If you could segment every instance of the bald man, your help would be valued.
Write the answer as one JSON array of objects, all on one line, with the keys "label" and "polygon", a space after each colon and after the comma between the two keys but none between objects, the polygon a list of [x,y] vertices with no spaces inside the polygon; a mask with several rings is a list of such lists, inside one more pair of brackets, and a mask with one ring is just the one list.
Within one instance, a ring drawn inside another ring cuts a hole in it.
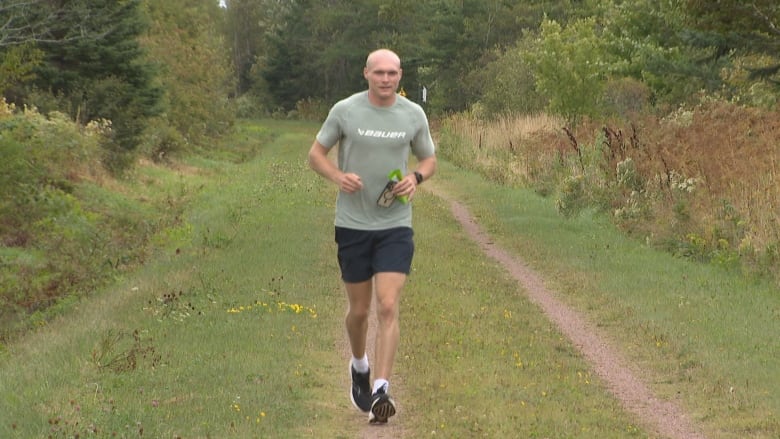
[{"label": "bald man", "polygon": [[[384,423],[396,413],[395,403],[389,393],[389,381],[399,342],[399,306],[401,293],[410,272],[414,249],[412,222],[412,200],[419,185],[432,176],[436,170],[435,148],[426,115],[420,106],[397,93],[402,76],[401,61],[397,54],[387,49],[379,49],[368,55],[363,73],[368,89],[337,102],[331,109],[308,153],[309,166],[320,175],[338,186],[335,219],[335,238],[338,249],[337,256],[348,304],[345,323],[352,354],[349,366],[352,382],[350,396],[354,407],[369,413],[369,423]],[[370,381],[371,369],[366,351],[369,309],[375,298],[378,327],[375,341],[374,382]],[[401,170],[401,178],[390,184],[388,174],[396,169]],[[417,158],[417,166],[412,172],[408,170],[409,152]],[[329,151],[338,144],[338,156],[335,165],[328,157]]]}]

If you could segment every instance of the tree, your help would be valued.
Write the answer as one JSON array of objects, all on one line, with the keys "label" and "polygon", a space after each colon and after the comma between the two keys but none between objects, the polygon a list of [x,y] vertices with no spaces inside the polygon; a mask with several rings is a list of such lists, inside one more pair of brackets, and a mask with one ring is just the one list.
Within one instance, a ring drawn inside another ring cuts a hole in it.
[{"label": "tree", "polygon": [[[32,84],[39,89],[50,92],[68,105],[69,114],[83,122],[100,118],[112,120],[115,151],[108,158],[108,162],[120,167],[124,166],[122,153],[132,151],[138,146],[146,119],[160,112],[159,104],[162,90],[156,82],[156,67],[145,59],[145,53],[139,42],[139,38],[148,28],[143,12],[141,0],[64,0],[56,3],[63,14],[62,22],[49,33],[51,39],[37,41],[37,45],[44,53],[42,64],[35,69],[36,77]],[[86,34],[101,37],[89,38],[69,38],[71,28],[85,29]],[[68,19],[84,19],[78,23],[67,22]]]},{"label": "tree", "polygon": [[[274,105],[286,110],[294,108],[296,103],[307,98],[315,98],[329,103],[364,88],[364,80],[361,74],[367,53],[379,47],[391,47],[399,51],[403,59],[413,59],[417,57],[408,41],[416,37],[414,33],[401,32],[410,24],[405,21],[411,14],[403,10],[404,5],[412,6],[408,0],[396,0],[390,9],[387,3],[377,0],[332,0],[327,2],[302,0],[292,4],[279,28],[269,36],[269,50],[261,69],[263,78],[268,84]],[[405,79],[412,80],[414,71],[410,70],[410,78],[405,71]]]},{"label": "tree", "polygon": [[105,36],[110,29],[96,29],[88,25],[91,17],[89,8],[84,5],[65,1],[59,2],[48,0],[6,0],[0,6],[0,48],[41,43],[56,44],[62,44],[79,40],[99,39]]},{"label": "tree", "polygon": [[754,65],[746,67],[752,80],[766,80],[780,86],[780,4],[774,0],[721,0],[717,2],[698,0],[685,0],[686,9],[685,22],[689,26],[686,30],[690,42],[694,45],[714,48],[714,57],[730,57],[734,51],[739,56],[751,56],[755,60],[761,60]]},{"label": "tree", "polygon": [[6,47],[0,50],[0,96],[10,97],[13,93],[11,89],[16,86],[34,79],[34,68],[40,63],[42,56],[42,52],[34,47],[34,45],[17,45],[19,46]]},{"label": "tree", "polygon": [[235,87],[234,95],[238,96],[248,93],[263,94],[262,85],[262,80],[255,73],[257,67],[262,65],[270,49],[269,36],[279,32],[284,25],[284,21],[294,2],[290,0],[228,0],[226,4],[223,31],[224,39],[232,60],[233,70],[235,74]]},{"label": "tree", "polygon": [[162,98],[165,111],[155,120],[154,131],[147,134],[151,137],[160,139],[151,146],[155,158],[190,145],[208,144],[209,139],[219,136],[232,126],[234,111],[228,99],[233,89],[234,75],[220,30],[222,16],[217,3],[210,0],[168,0],[164,2],[148,1],[146,7],[151,26],[141,41],[148,53],[146,57],[161,67],[157,78],[165,92]]},{"label": "tree", "polygon": [[596,22],[594,18],[576,20],[564,28],[559,23],[548,20],[544,21],[535,48],[527,53],[527,62],[534,66],[537,90],[549,99],[548,109],[551,113],[561,115],[574,125],[581,116],[594,116],[599,114],[599,105],[608,73],[610,62],[602,41],[596,30]]}]

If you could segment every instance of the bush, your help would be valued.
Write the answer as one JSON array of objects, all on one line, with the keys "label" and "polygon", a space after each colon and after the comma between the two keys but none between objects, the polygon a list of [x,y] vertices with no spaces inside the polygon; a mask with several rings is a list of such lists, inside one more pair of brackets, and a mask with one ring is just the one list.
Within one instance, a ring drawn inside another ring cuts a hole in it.
[{"label": "bush", "polygon": [[65,292],[84,287],[96,278],[95,271],[100,271],[100,264],[94,262],[102,257],[101,248],[105,248],[108,237],[99,232],[100,216],[85,209],[82,201],[76,196],[77,188],[83,181],[101,179],[101,146],[110,130],[106,122],[94,123],[81,127],[63,114],[54,112],[47,117],[32,109],[20,112],[4,102],[0,102],[0,185],[0,299],[0,313],[3,317],[3,324],[0,328],[0,341],[7,336],[9,330],[20,325],[20,320],[26,311],[33,311],[47,307]]},{"label": "bush", "polygon": [[493,118],[501,115],[516,114],[537,114],[545,108],[547,101],[536,90],[534,73],[531,67],[521,54],[521,49],[511,49],[482,69],[476,69],[474,75],[478,76],[478,83],[482,85],[482,96],[478,103],[483,107],[486,116]]},{"label": "bush", "polygon": [[188,143],[185,137],[177,130],[161,119],[155,118],[149,125],[145,134],[141,149],[142,153],[156,162],[166,162],[178,154],[187,150]]}]

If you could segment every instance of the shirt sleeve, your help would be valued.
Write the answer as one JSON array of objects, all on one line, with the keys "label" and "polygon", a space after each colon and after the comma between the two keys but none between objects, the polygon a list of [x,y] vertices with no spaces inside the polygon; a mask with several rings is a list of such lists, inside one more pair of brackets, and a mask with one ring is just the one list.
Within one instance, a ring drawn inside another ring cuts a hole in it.
[{"label": "shirt sleeve", "polygon": [[432,138],[428,121],[424,111],[419,107],[417,107],[418,114],[417,116],[420,124],[419,128],[415,134],[412,144],[412,153],[419,159],[423,159],[435,155],[435,145]]},{"label": "shirt sleeve", "polygon": [[316,137],[317,141],[326,148],[332,148],[340,139],[342,134],[341,127],[340,105],[335,105],[330,111],[326,119],[320,129]]}]

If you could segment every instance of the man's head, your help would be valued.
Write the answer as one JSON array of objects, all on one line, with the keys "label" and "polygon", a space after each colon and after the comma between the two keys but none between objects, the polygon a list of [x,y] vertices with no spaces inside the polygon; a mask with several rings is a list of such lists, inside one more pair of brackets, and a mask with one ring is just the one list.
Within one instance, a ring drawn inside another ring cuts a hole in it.
[{"label": "man's head", "polygon": [[379,49],[369,54],[366,61],[366,65],[364,69],[364,77],[368,83],[369,100],[375,105],[384,106],[390,105],[395,102],[396,94],[401,78],[402,74],[401,64],[399,56],[392,51],[387,49]]}]

